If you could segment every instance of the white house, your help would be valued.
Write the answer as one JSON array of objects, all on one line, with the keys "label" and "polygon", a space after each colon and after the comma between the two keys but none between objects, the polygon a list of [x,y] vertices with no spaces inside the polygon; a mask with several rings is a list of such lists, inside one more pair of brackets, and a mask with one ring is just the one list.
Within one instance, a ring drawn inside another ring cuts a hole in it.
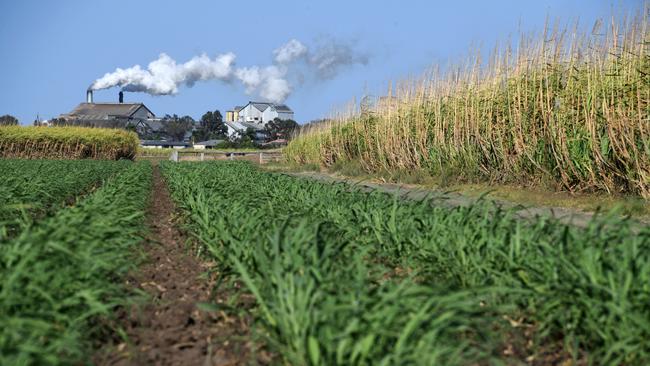
[{"label": "white house", "polygon": [[262,102],[254,102],[250,101],[247,105],[242,108],[238,113],[238,122],[244,122],[265,125],[276,118],[279,118],[283,120],[294,118],[294,113],[287,105]]},{"label": "white house", "polygon": [[236,138],[244,134],[247,130],[252,129],[255,133],[255,140],[264,140],[268,135],[264,132],[264,128],[266,124],[251,122],[234,122],[224,121],[227,128],[227,135],[231,140]]}]

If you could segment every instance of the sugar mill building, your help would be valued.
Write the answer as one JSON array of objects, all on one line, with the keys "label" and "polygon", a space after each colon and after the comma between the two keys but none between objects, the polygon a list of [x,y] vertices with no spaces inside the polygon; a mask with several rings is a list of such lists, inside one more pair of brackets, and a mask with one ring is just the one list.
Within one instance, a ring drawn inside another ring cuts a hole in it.
[{"label": "sugar mill building", "polygon": [[258,123],[265,124],[277,118],[284,120],[289,119],[293,119],[294,113],[288,106],[281,104],[258,102],[253,102],[251,101],[238,112],[240,122]]},{"label": "sugar mill building", "polygon": [[92,91],[88,90],[87,95],[86,102],[80,104],[70,112],[59,116],[59,118],[65,120],[67,124],[86,126],[112,128],[125,128],[129,127],[133,128],[140,134],[155,132],[161,128],[160,120],[156,118],[154,113],[142,103],[123,103],[123,93],[119,92],[119,98],[118,103],[94,103]]},{"label": "sugar mill building", "polygon": [[226,112],[226,118],[225,123],[227,128],[229,139],[244,134],[248,130],[253,130],[255,133],[256,140],[263,140],[268,137],[265,132],[265,128],[267,124],[277,118],[284,120],[294,118],[294,113],[287,105],[274,103],[249,101],[249,103],[242,107],[238,106]]},{"label": "sugar mill building", "polygon": [[266,102],[257,102],[249,101],[249,103],[242,107],[236,107],[232,110],[226,112],[226,122],[241,122],[262,124],[265,125],[276,118],[284,120],[289,119],[294,119],[294,112],[287,106],[283,104],[270,103]]},{"label": "sugar mill building", "polygon": [[226,121],[229,122],[234,122],[239,120],[239,112],[241,111],[242,107],[240,106],[235,106],[233,109],[233,110],[226,111]]}]

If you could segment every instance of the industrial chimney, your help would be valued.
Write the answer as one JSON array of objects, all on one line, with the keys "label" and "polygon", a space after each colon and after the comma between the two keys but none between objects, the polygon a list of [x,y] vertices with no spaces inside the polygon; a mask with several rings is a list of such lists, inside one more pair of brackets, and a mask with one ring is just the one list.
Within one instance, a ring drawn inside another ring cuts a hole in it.
[{"label": "industrial chimney", "polygon": [[86,102],[89,103],[93,103],[93,91],[90,89],[88,89],[86,95]]},{"label": "industrial chimney", "polygon": [[120,91],[119,94],[119,103],[122,104],[123,102],[123,96],[124,96],[122,91]]}]

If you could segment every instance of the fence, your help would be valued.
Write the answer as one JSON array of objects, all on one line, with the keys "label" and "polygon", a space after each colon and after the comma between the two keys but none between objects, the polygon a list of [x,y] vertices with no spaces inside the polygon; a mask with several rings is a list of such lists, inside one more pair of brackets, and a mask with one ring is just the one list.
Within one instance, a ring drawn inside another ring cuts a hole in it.
[{"label": "fence", "polygon": [[245,160],[254,162],[260,164],[266,164],[270,162],[276,162],[283,161],[283,156],[281,152],[208,152],[186,151],[173,151],[168,159],[175,162],[190,161],[199,161],[222,160]]}]

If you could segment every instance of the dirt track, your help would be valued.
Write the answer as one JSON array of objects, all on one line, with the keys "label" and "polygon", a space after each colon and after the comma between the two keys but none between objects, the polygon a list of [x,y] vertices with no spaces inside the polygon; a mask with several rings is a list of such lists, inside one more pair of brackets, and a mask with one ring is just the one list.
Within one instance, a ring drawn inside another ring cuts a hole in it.
[{"label": "dirt track", "polygon": [[210,265],[189,254],[186,239],[173,223],[174,206],[157,166],[155,166],[152,197],[147,219],[150,229],[150,234],[145,245],[147,260],[129,280],[130,285],[147,293],[150,297],[150,301],[122,312],[120,322],[127,336],[127,342],[104,347],[95,357],[96,365],[235,365],[265,363],[269,359],[262,350],[253,355],[253,344],[250,340],[249,320],[227,315],[222,311],[208,312],[199,309],[196,304],[206,302],[225,302],[227,294],[221,293],[210,300],[212,281],[204,275]]}]

